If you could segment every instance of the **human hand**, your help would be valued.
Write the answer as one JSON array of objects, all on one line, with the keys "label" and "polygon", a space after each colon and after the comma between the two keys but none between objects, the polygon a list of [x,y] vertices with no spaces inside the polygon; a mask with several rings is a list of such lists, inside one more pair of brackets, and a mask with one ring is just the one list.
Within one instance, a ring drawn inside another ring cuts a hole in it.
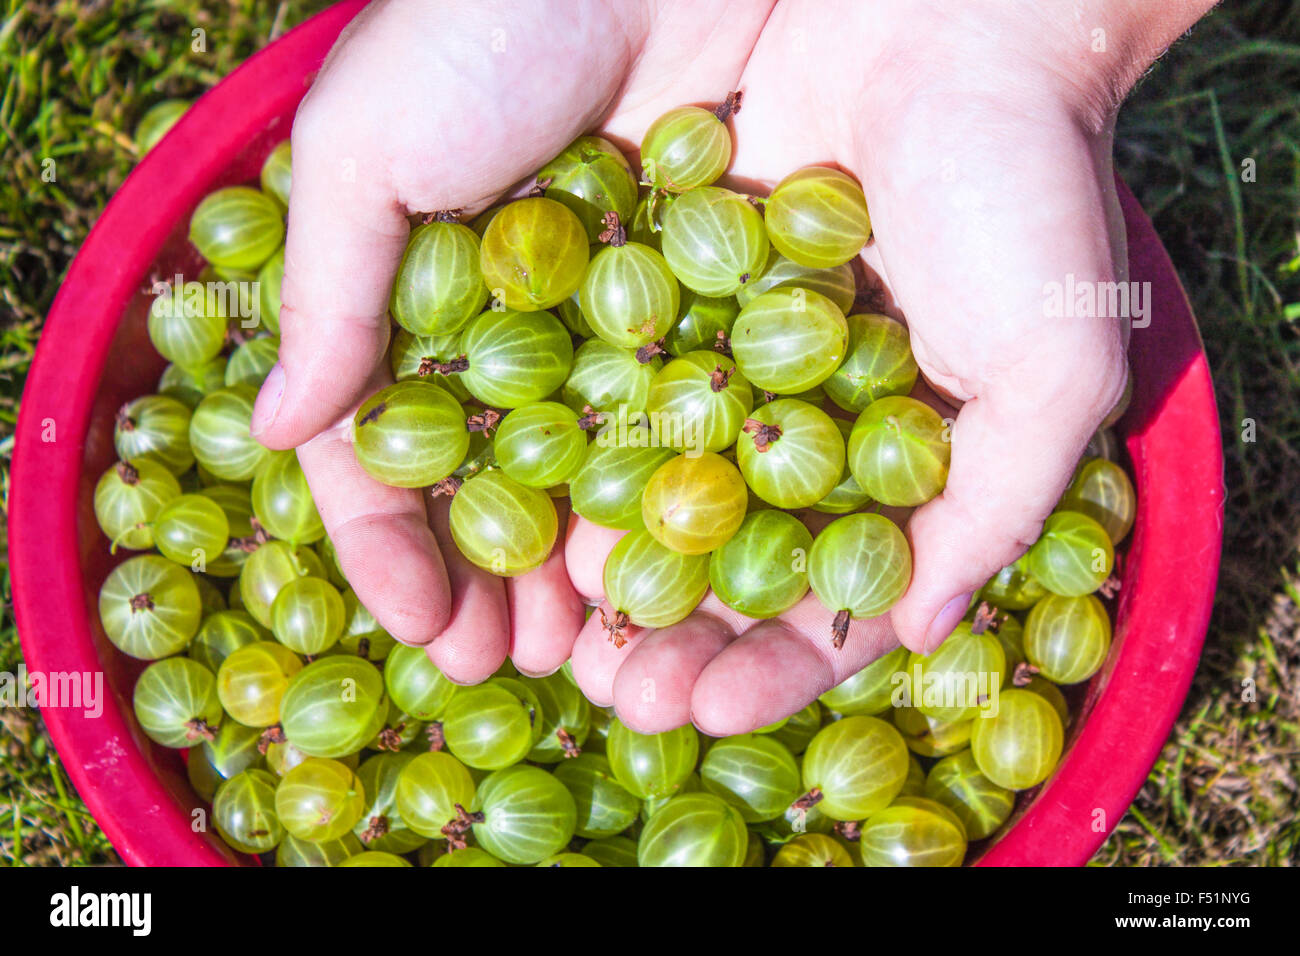
[{"label": "human hand", "polygon": [[[1088,439],[1120,398],[1125,382],[1127,321],[1110,315],[1055,319],[1044,310],[1047,284],[1126,282],[1127,259],[1110,158],[1114,113],[1123,94],[1155,55],[1210,5],[1203,2],[1160,24],[1128,2],[1102,4],[1100,24],[1077,23],[1062,4],[979,9],[914,2],[867,4],[784,0],[771,15],[744,73],[745,108],[737,117],[732,180],[764,188],[803,165],[836,163],[859,178],[866,193],[876,235],[863,260],[884,281],[894,314],[907,319],[915,355],[927,381],[961,408],[952,431],[952,463],[945,492],[906,519],[915,562],[911,586],[886,618],[853,622],[843,648],[835,651],[828,640],[831,616],[811,596],[779,619],[754,623],[710,598],[687,620],[652,633],[633,631],[625,648],[613,648],[593,618],[578,639],[572,658],[575,677],[592,701],[614,705],[623,722],[643,732],[663,731],[692,719],[707,734],[747,732],[794,711],[900,642],[915,651],[932,652],[960,621],[975,589],[1028,548],[1065,487]],[[570,572],[581,593],[597,597],[603,550],[569,546]],[[1111,53],[1094,52],[1095,27],[1107,29]]]},{"label": "human hand", "polygon": [[387,487],[369,477],[356,462],[349,437],[353,410],[390,379],[386,361],[389,292],[408,237],[408,215],[452,208],[474,213],[535,171],[578,135],[602,123],[616,139],[622,130],[640,132],[661,113],[682,103],[706,101],[734,88],[771,4],[673,0],[418,3],[413,0],[387,0],[365,9],[339,39],[298,113],[292,135],[293,176],[282,301],[280,361],[267,378],[255,408],[252,433],[269,448],[296,448],[343,571],[362,602],[396,639],[428,647],[431,659],[453,680],[476,683],[493,673],[509,652],[524,673],[548,673],[562,665],[583,622],[584,608],[566,572],[562,548],[539,570],[505,582],[472,566],[459,555],[448,534],[448,505],[417,490]]}]

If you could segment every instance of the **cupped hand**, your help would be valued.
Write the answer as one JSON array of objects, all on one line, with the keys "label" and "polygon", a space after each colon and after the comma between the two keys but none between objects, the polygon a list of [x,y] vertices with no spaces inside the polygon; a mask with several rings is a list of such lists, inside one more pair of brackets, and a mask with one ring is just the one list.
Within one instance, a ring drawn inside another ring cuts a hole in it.
[{"label": "cupped hand", "polygon": [[253,433],[272,448],[296,448],[341,567],[362,602],[396,639],[428,646],[431,659],[457,682],[481,681],[499,667],[508,652],[524,673],[552,672],[566,660],[584,617],[584,608],[568,577],[560,548],[540,570],[505,582],[469,565],[450,542],[446,499],[432,502],[426,492],[383,486],[359,468],[350,443],[350,419],[361,401],[391,380],[386,363],[389,291],[409,233],[408,215],[453,209],[477,212],[541,166],[576,136],[598,125],[640,131],[663,111],[686,102],[706,101],[734,88],[771,6],[761,3],[624,0],[552,0],[530,3],[391,0],[370,5],[343,33],[299,110],[292,133],[293,173],[282,300],[280,361],[267,378],[255,408]]},{"label": "cupped hand", "polygon": [[[1089,437],[1121,396],[1126,377],[1124,321],[1108,316],[1053,318],[1044,306],[1049,283],[1124,281],[1127,256],[1110,163],[1114,73],[1084,77],[1075,61],[1090,54],[1087,29],[1070,30],[1057,9],[963,12],[950,5],[935,14],[926,3],[845,4],[783,0],[770,17],[743,77],[744,108],[734,120],[737,148],[731,174],[738,186],[763,189],[804,164],[836,164],[858,177],[867,195],[875,236],[863,259],[883,284],[887,310],[906,321],[923,377],[956,407],[950,475],[944,493],[903,519],[915,560],[909,590],[886,617],[854,622],[841,650],[829,641],[831,616],[811,596],[779,619],[757,622],[736,615],[711,597],[684,622],[652,633],[636,633],[622,650],[606,641],[597,620],[590,621],[573,650],[573,671],[586,693],[639,731],[662,731],[689,720],[715,736],[748,731],[796,710],[898,643],[928,653],[954,629],[979,586],[1028,547],[1063,491]],[[597,594],[600,551],[570,540],[569,561],[575,582],[587,597]]]}]

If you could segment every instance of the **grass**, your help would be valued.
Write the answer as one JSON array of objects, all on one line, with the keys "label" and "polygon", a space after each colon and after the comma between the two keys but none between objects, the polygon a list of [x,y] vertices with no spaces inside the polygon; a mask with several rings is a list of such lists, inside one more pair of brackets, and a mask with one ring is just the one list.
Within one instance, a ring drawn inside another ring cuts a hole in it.
[{"label": "grass", "polygon": [[[1095,865],[1286,865],[1300,862],[1296,766],[1300,764],[1300,706],[1291,679],[1300,673],[1300,321],[1300,99],[1300,4],[1241,0],[1209,17],[1152,70],[1121,113],[1117,165],[1154,219],[1194,304],[1218,385],[1229,491],[1220,586],[1204,657],[1180,720],[1136,803],[1094,860]],[[117,0],[84,3],[0,1],[0,137],[4,151],[0,199],[0,486],[6,502],[13,427],[23,381],[43,320],[69,262],[103,206],[137,159],[126,132],[149,105],[165,97],[194,97],[270,39],[326,4]],[[75,795],[34,711],[0,709],[0,861],[22,865],[103,863],[117,858]],[[15,672],[21,657],[10,609],[4,526],[0,521],[0,671]],[[55,183],[40,179],[46,159],[54,159]],[[1242,181],[1242,161],[1254,159],[1254,181]],[[1245,419],[1255,421],[1255,442],[1242,441]],[[203,29],[207,50],[193,49],[194,29]]]}]

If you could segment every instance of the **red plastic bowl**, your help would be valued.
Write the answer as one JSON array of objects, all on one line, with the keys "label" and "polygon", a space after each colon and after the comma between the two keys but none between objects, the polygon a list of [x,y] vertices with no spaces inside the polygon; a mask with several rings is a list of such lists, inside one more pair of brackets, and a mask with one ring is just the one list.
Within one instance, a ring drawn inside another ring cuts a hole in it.
[{"label": "red plastic bowl", "polygon": [[[333,7],[269,46],[203,97],[126,180],[83,245],[52,308],[30,373],[18,425],[10,507],[12,577],[17,618],[29,672],[103,674],[107,699],[98,718],[70,707],[43,707],[47,727],[79,792],[122,857],[133,865],[198,865],[246,862],[212,834],[194,833],[192,811],[204,804],[191,792],[179,754],[151,744],[134,723],[129,693],[142,665],[126,659],[109,645],[98,622],[97,592],[114,563],[93,518],[93,483],[114,458],[111,436],[114,410],[124,401],[153,388],[163,363],[149,345],[144,329],[150,280],[190,269],[197,260],[185,237],[190,211],[214,187],[255,179],[265,153],[287,134],[296,108],[334,39],[364,3],[351,0]],[[1163,745],[1189,686],[1207,626],[1220,554],[1223,494],[1219,430],[1208,366],[1187,301],[1153,227],[1126,188],[1118,185],[1128,231],[1132,280],[1152,283],[1152,323],[1133,334],[1130,354],[1136,382],[1132,406],[1119,427],[1132,461],[1139,505],[1124,567],[1114,647],[1107,665],[1088,687],[1064,759],[1055,774],[981,858],[980,864],[1083,864],[1123,815]]]}]

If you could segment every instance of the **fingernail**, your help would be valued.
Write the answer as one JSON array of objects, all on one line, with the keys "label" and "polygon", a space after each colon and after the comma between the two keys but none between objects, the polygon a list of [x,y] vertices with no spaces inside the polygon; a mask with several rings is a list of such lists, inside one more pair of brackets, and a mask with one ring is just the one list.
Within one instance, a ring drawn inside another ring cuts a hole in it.
[{"label": "fingernail", "polygon": [[928,655],[938,648],[960,623],[970,604],[974,592],[967,592],[950,600],[934,618],[928,630],[924,644],[924,653]]},{"label": "fingernail", "polygon": [[250,432],[255,439],[273,424],[278,413],[285,387],[285,374],[281,364],[277,362],[268,373],[256,400],[250,424]]}]

